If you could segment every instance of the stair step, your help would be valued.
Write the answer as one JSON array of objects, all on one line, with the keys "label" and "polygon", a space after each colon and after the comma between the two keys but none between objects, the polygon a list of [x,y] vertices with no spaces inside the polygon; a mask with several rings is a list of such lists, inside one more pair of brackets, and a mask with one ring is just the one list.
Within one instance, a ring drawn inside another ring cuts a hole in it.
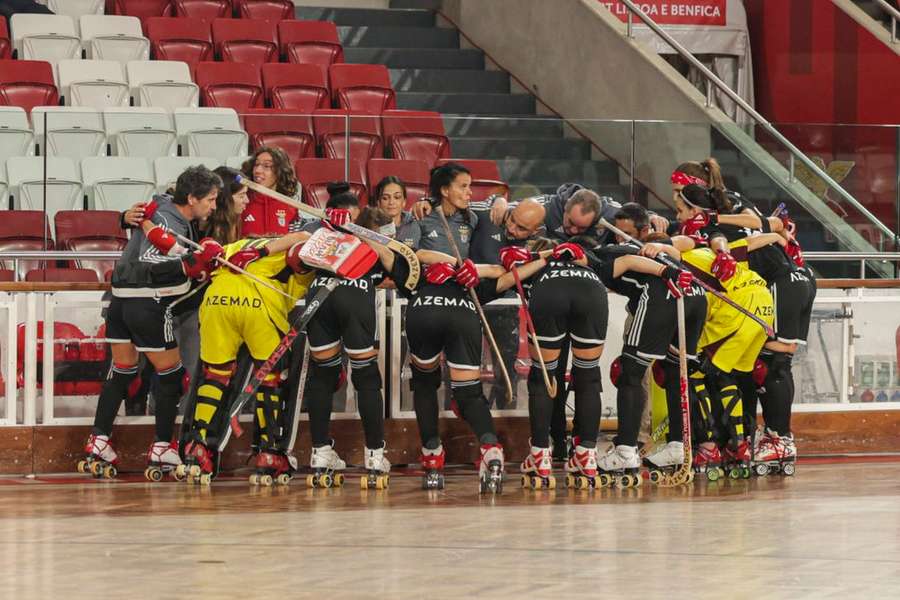
[{"label": "stair step", "polygon": [[442,7],[443,0],[390,0],[390,8],[395,9],[427,9],[436,10]]},{"label": "stair step", "polygon": [[535,101],[532,96],[524,94],[493,94],[459,93],[440,94],[428,93],[397,93],[397,108],[419,110],[432,110],[447,114],[478,114],[501,115],[533,114],[535,110]]},{"label": "stair step", "polygon": [[439,93],[456,92],[509,93],[510,89],[509,77],[507,73],[499,71],[481,71],[470,69],[390,69],[390,75],[394,89],[398,92],[428,92]]},{"label": "stair step", "polygon": [[318,7],[304,7],[298,6],[295,10],[296,19],[307,20],[326,20],[331,21],[340,26],[385,26],[418,27],[430,27],[435,25],[435,14],[432,10],[382,9],[350,8]]},{"label": "stair step", "polygon": [[543,117],[508,117],[504,118],[482,117],[457,117],[444,115],[444,122],[445,129],[449,137],[512,138],[526,139],[535,138],[546,138],[563,137],[563,121],[557,118]]},{"label": "stair step", "polygon": [[346,63],[383,64],[389,68],[458,69],[469,69],[480,70],[484,68],[484,55],[480,50],[470,49],[405,48],[345,48],[344,53]]},{"label": "stair step", "polygon": [[512,159],[501,159],[496,161],[504,180],[512,182],[522,182],[541,187],[550,185],[557,187],[564,182],[576,182],[592,188],[601,185],[618,185],[618,167],[611,161]]},{"label": "stair step", "polygon": [[463,137],[465,138],[450,138],[453,156],[461,158],[526,159],[591,160],[591,145],[586,140],[561,138],[540,139],[530,138],[524,139]]},{"label": "stair step", "polygon": [[342,26],[337,28],[339,37],[344,47],[366,48],[459,48],[459,35],[457,30],[433,27],[367,26]]}]

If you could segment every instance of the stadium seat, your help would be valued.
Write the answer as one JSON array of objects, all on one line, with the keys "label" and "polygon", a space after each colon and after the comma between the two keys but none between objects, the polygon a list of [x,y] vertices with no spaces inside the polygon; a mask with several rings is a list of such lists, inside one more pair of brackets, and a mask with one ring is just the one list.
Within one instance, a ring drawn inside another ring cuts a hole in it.
[{"label": "stadium seat", "polygon": [[83,15],[104,15],[104,0],[48,0],[47,7],[54,13],[58,15],[66,15],[78,18]]},{"label": "stadium seat", "polygon": [[96,272],[90,269],[72,268],[48,268],[46,269],[32,269],[26,274],[25,281],[30,282],[72,282],[99,283],[100,281]]},{"label": "stadium seat", "polygon": [[324,21],[300,21],[286,20],[278,23],[278,31],[280,43],[280,53],[291,63],[314,64],[327,68],[333,64],[344,62],[343,48],[338,37],[336,26],[332,22]]},{"label": "stadium seat", "polygon": [[387,110],[382,115],[382,124],[385,141],[393,158],[423,160],[432,167],[438,160],[450,157],[450,143],[445,131],[442,117],[438,112],[424,111]]},{"label": "stadium seat", "polygon": [[152,57],[157,60],[182,61],[193,64],[202,61],[210,61],[214,59],[212,36],[210,22],[199,18],[186,18],[153,17],[146,20],[147,34],[150,40]]},{"label": "stadium seat", "polygon": [[248,150],[248,136],[242,129],[236,112],[229,108],[196,108],[190,109],[182,108],[174,110],[174,119],[182,155],[197,156],[212,156],[222,160],[232,156],[245,155]]},{"label": "stadium seat", "polygon": [[250,111],[242,115],[244,128],[249,136],[250,149],[254,150],[260,146],[276,146],[285,151],[292,160],[303,158],[314,158],[316,154],[316,147],[312,117],[308,115],[274,109],[265,109],[256,111]]},{"label": "stadium seat", "polygon": [[[127,243],[127,233],[120,228],[119,212],[111,210],[96,210],[92,211],[59,211],[55,217],[56,247],[62,250],[85,251],[121,251]],[[115,267],[115,259],[79,259],[68,263],[69,268],[90,269],[98,281],[104,281],[107,273]]]},{"label": "stadium seat", "polygon": [[[386,176],[395,176],[401,179],[406,187],[407,193],[405,209],[409,209],[415,202],[429,196],[430,167],[426,162],[418,160],[383,159],[372,159],[367,163],[368,187],[374,195],[375,186]],[[377,203],[378,197],[369,199],[373,204]]]},{"label": "stadium seat", "polygon": [[258,64],[270,62],[278,62],[279,58],[277,33],[275,23],[270,21],[251,19],[214,19],[212,25],[212,33],[217,56],[219,60],[231,62],[246,62]]},{"label": "stadium seat", "polygon": [[300,159],[294,162],[296,175],[302,186],[302,201],[312,206],[324,208],[328,199],[327,184],[331,182],[346,181],[350,184],[352,192],[356,194],[363,205],[367,202],[367,195],[362,162],[349,161],[348,166],[349,173],[345,173],[345,161],[338,159]]},{"label": "stadium seat", "polygon": [[[3,213],[3,219],[0,219],[0,251],[20,251],[53,250],[54,244],[47,217],[41,210],[27,210],[25,211],[7,211]],[[0,266],[4,269],[15,269],[17,280],[23,280],[28,272],[33,269],[45,268],[45,262],[37,260],[19,260],[18,265],[14,268],[14,260],[9,260],[0,261]]]},{"label": "stadium seat", "polygon": [[331,104],[330,92],[328,88],[326,72],[318,65],[269,63],[262,66],[262,78],[266,96],[272,108],[289,109],[309,113],[318,108],[329,108]]},{"label": "stadium seat", "polygon": [[0,282],[11,282],[15,281],[16,272],[11,269],[7,269],[3,268],[5,269],[0,269]]},{"label": "stadium seat", "polygon": [[16,54],[19,59],[55,62],[60,60],[81,58],[82,54],[81,40],[78,35],[74,19],[70,16],[38,14],[17,13],[10,18],[10,27]]},{"label": "stadium seat", "polygon": [[0,163],[4,163],[7,158],[14,156],[29,156],[34,154],[34,136],[29,124],[27,114],[22,107],[0,106]]},{"label": "stadium seat", "polygon": [[[82,395],[95,395],[100,393],[109,367],[106,345],[87,338],[78,326],[65,321],[55,321],[53,325],[52,342],[53,366],[53,396]],[[38,321],[36,350],[37,368],[37,388],[43,388],[44,332],[44,321]],[[25,323],[17,325],[17,379],[20,383],[24,380],[25,336]]]},{"label": "stadium seat", "polygon": [[376,115],[351,115],[348,111],[340,109],[322,109],[314,112],[313,119],[317,142],[323,157],[344,159],[349,153],[351,159],[365,164],[370,158],[383,158],[383,143],[381,135],[380,118]]},{"label": "stadium seat", "polygon": [[290,0],[235,0],[235,5],[236,11],[239,17],[245,19],[260,19],[273,21],[288,20],[294,19],[295,11],[294,3]]},{"label": "stadium seat", "polygon": [[173,12],[172,0],[115,0],[115,14],[139,17],[144,25],[147,18],[153,17],[172,16]]},{"label": "stadium seat", "polygon": [[9,59],[12,55],[12,45],[9,36],[7,22],[5,16],[0,15],[0,59]]},{"label": "stadium seat", "polygon": [[249,156],[239,156],[237,157],[230,157],[225,161],[224,166],[237,170],[241,170],[243,165],[249,158]]},{"label": "stadium seat", "polygon": [[192,81],[188,65],[182,61],[132,61],[127,64],[127,71],[133,105],[162,107],[168,110],[184,107],[197,107],[199,102],[199,89]]},{"label": "stadium seat", "polygon": [[243,112],[249,109],[264,108],[264,93],[259,69],[256,65],[244,63],[204,62],[197,65],[195,80],[200,90],[202,105],[209,107],[225,107],[232,108],[238,112]]},{"label": "stadium seat", "polygon": [[[84,208],[83,192],[79,167],[74,160],[64,157],[14,157],[7,160],[7,171],[10,193],[13,198],[13,206],[18,210],[41,210],[46,206],[47,215],[51,220],[58,210],[79,210]],[[47,161],[47,177],[44,181],[44,161]],[[44,197],[45,184],[47,192],[46,203]]]},{"label": "stadium seat", "polygon": [[508,196],[509,190],[508,184],[502,181],[496,162],[492,160],[472,159],[444,159],[437,161],[439,166],[453,161],[470,169],[472,180],[472,194],[471,201],[478,201],[483,200],[495,193],[503,194]]},{"label": "stadium seat", "polygon": [[157,107],[129,107],[127,108],[108,108],[103,111],[104,124],[110,153],[117,156],[144,157],[152,158],[168,155],[174,156],[177,152],[176,135],[172,117],[165,109]]},{"label": "stadium seat", "polygon": [[59,99],[51,65],[45,61],[8,60],[3,62],[3,67],[0,71],[0,105],[21,107],[29,114],[34,106],[45,105],[59,105]]},{"label": "stadium seat", "polygon": [[90,157],[82,160],[81,165],[84,190],[88,200],[88,208],[95,210],[103,210],[124,211],[135,203],[148,201],[156,191],[155,177],[150,159],[138,157]]},{"label": "stadium seat", "polygon": [[100,109],[112,106],[128,106],[130,101],[129,87],[122,64],[116,61],[102,60],[68,60],[59,60],[58,71],[61,98],[66,106],[86,106]]},{"label": "stadium seat", "polygon": [[90,59],[112,60],[122,62],[127,62],[131,60],[149,60],[150,45],[149,40],[143,36],[140,20],[135,17],[128,16],[84,15],[79,19],[80,25],[81,37],[86,57]]},{"label": "stadium seat", "polygon": [[214,169],[223,163],[220,159],[212,157],[190,156],[181,156],[177,157],[161,157],[154,160],[154,168],[157,190],[161,193],[165,192],[167,188],[174,187],[176,181],[178,177],[187,167],[199,165],[203,165],[210,169]]},{"label": "stadium seat", "polygon": [[173,4],[176,17],[183,17],[198,18],[211,20],[215,18],[232,18],[233,10],[231,0],[174,0]]},{"label": "stadium seat", "polygon": [[36,107],[32,112],[32,116],[37,154],[52,156],[61,156],[78,159],[88,156],[105,155],[107,150],[105,132],[101,113],[96,109],[88,107],[71,107],[50,106],[46,107]]},{"label": "stadium seat", "polygon": [[357,111],[380,114],[385,110],[395,108],[396,101],[387,68],[383,65],[367,64],[334,64],[329,68],[330,82],[332,91],[333,101],[337,107]]}]

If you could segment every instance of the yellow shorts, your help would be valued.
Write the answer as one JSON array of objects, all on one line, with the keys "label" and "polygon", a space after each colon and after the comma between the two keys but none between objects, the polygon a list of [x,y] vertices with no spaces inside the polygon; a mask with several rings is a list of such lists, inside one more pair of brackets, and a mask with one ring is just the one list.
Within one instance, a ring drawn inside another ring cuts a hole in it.
[{"label": "yellow shorts", "polygon": [[200,359],[207,364],[223,364],[236,360],[240,344],[246,344],[253,359],[264,361],[269,358],[282,339],[283,333],[278,330],[272,322],[263,300],[252,292],[225,294],[219,293],[215,286],[211,286],[207,291],[199,311],[200,331]]},{"label": "yellow shorts", "polygon": [[[741,312],[718,299],[710,296],[706,321],[698,346],[698,350],[706,349],[712,353],[712,362],[717,368],[726,373],[735,370],[745,372],[752,371],[756,359],[768,338],[763,328]],[[754,286],[729,294],[729,298],[771,325],[774,320],[773,300],[768,289],[760,286]]]}]

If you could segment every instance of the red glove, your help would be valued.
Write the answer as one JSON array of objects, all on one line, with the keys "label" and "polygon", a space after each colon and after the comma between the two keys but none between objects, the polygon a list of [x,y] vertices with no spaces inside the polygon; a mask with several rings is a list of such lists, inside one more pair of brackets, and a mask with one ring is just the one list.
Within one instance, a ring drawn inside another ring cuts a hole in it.
[{"label": "red glove", "polygon": [[789,257],[793,260],[796,265],[801,268],[805,266],[805,261],[800,244],[794,239],[790,239],[785,247],[785,251]]},{"label": "red glove", "polygon": [[500,249],[499,256],[501,263],[505,270],[511,271],[513,267],[535,260],[534,255],[524,247],[516,246],[508,246]]},{"label": "red glove", "polygon": [[568,242],[566,242],[556,246],[553,250],[551,255],[553,259],[563,261],[576,261],[585,258],[586,255],[584,250],[580,245]]},{"label": "red glove", "polygon": [[470,259],[466,259],[461,266],[457,269],[455,278],[457,282],[464,287],[469,288],[473,288],[478,285],[480,281],[475,264]]},{"label": "red glove", "polygon": [[206,238],[200,241],[201,248],[186,256],[182,261],[185,274],[189,277],[200,281],[204,281],[209,278],[210,274],[214,269],[213,262],[218,258],[224,255],[224,250],[221,245],[210,238]]},{"label": "red glove", "polygon": [[683,297],[684,291],[690,288],[693,280],[692,274],[688,271],[672,266],[667,266],[663,272],[662,276],[670,292],[675,299]]},{"label": "red glove", "polygon": [[701,230],[709,225],[711,221],[710,214],[705,211],[702,211],[681,224],[680,234],[690,237],[695,238]]},{"label": "red glove", "polygon": [[352,219],[350,211],[347,209],[325,208],[325,224],[331,227],[340,227],[350,223]]},{"label": "red glove", "polygon": [[294,272],[300,274],[309,272],[311,270],[302,261],[300,257],[300,252],[303,246],[303,242],[299,242],[292,245],[286,253],[285,258],[287,266],[291,268]]},{"label": "red glove", "polygon": [[[249,265],[253,262],[268,255],[269,251],[265,246],[260,248],[245,248],[233,254],[228,260],[233,265],[242,269],[246,270]],[[234,269],[230,269],[235,273],[239,272]]]},{"label": "red glove", "polygon": [[456,270],[451,263],[435,263],[427,266],[425,272],[426,280],[430,283],[438,285],[441,285],[445,283],[455,276]]},{"label": "red glove", "polygon": [[725,282],[734,276],[737,264],[733,256],[727,252],[718,252],[715,259],[712,264],[711,271],[714,276],[720,281]]},{"label": "red glove", "polygon": [[154,198],[149,201],[143,205],[143,217],[142,222],[145,221],[150,220],[158,209],[159,205]]},{"label": "red glove", "polygon": [[150,231],[146,233],[147,240],[162,254],[168,255],[181,253],[177,250],[184,250],[177,242],[177,238],[161,226],[158,225],[153,227]]}]

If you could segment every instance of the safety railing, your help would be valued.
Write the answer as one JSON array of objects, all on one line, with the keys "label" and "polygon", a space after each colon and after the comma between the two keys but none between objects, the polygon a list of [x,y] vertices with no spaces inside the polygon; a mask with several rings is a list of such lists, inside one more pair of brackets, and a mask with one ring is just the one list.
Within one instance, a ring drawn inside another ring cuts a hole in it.
[{"label": "safety railing", "polygon": [[888,14],[891,20],[891,43],[898,43],[897,27],[900,20],[900,11],[899,11],[885,0],[875,0],[878,5]]}]

